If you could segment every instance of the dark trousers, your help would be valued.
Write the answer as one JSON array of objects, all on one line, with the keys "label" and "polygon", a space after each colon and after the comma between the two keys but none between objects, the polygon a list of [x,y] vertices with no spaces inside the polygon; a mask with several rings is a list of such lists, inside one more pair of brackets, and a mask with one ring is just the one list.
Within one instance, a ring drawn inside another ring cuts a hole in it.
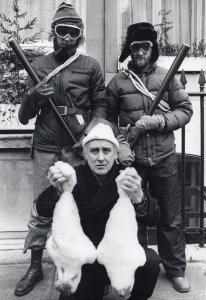
[{"label": "dark trousers", "polygon": [[180,194],[178,190],[178,179],[176,155],[174,154],[155,165],[147,167],[134,163],[134,167],[142,178],[142,186],[144,187],[148,186],[151,196],[157,199],[160,207],[160,221],[157,227],[157,237],[158,251],[162,261],[163,265],[168,276],[184,276],[186,264],[185,253],[185,242],[182,224],[182,206]]},{"label": "dark trousers", "polygon": [[[82,277],[79,285],[76,292],[73,295],[67,296],[61,293],[59,300],[102,300],[103,298],[105,287],[110,284],[110,282],[104,267],[96,262],[91,265],[84,265],[82,268]],[[144,300],[149,298],[152,294],[154,290],[157,280],[160,269],[159,267],[160,259],[156,252],[154,250],[146,248],[145,251],[147,260],[144,266],[137,269],[135,273],[135,281],[130,300]]]}]

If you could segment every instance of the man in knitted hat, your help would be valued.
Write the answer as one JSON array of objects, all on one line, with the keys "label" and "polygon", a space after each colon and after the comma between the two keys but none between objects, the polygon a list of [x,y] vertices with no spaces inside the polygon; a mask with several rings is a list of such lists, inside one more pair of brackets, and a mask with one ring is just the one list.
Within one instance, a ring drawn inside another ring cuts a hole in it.
[{"label": "man in knitted hat", "polygon": [[[47,173],[51,165],[59,159],[68,161],[73,166],[83,163],[83,159],[80,146],[82,139],[92,126],[107,118],[108,105],[106,99],[106,95],[103,76],[98,62],[91,57],[81,52],[78,48],[84,41],[84,37],[83,33],[84,25],[82,20],[72,5],[64,2],[59,5],[55,14],[51,25],[54,49],[55,51],[34,61],[33,67],[41,81],[40,83],[35,86],[30,82],[31,88],[23,100],[22,104],[19,111],[19,119],[22,124],[27,124],[30,118],[37,117],[33,141],[32,154],[34,161],[34,183],[33,187],[34,201],[28,226],[29,230],[25,240],[24,253],[31,248],[31,265],[25,275],[17,284],[15,291],[15,296],[22,296],[28,293],[32,290],[35,283],[43,278],[42,265],[42,257],[48,233],[50,229],[52,220],[51,218],[42,218],[37,216],[35,204],[38,196],[48,185]],[[133,156],[129,147],[122,136],[119,136],[120,146],[118,154],[118,159],[124,164],[133,161]],[[57,119],[47,100],[48,96],[51,98],[63,120],[66,124],[77,141],[76,145],[71,137],[70,137]]]},{"label": "man in knitted hat", "polygon": [[67,59],[76,52],[77,48],[84,42],[84,38],[83,33],[84,25],[82,20],[75,9],[71,4],[66,4],[64,1],[59,7],[54,16],[53,21],[51,25],[53,36],[54,50],[60,50],[56,53],[62,58],[59,59],[63,60]]},{"label": "man in knitted hat", "polygon": [[[108,218],[111,210],[117,201],[119,197],[115,180],[123,168],[121,165],[116,163],[119,144],[109,124],[100,123],[94,127],[82,141],[86,163],[75,167],[77,182],[72,192],[75,201],[77,205],[83,231],[93,244],[97,248],[103,238]],[[155,199],[151,197],[147,192],[142,190],[141,185],[141,179],[134,169],[132,173],[128,173],[122,178],[121,185],[122,188],[131,200],[135,210],[138,223],[138,235],[139,243],[143,246],[146,256],[146,263],[141,267],[136,269],[135,276],[135,281],[131,295],[130,300],[145,300],[151,297],[156,284],[159,271],[159,257],[155,251],[146,247],[146,241],[140,224],[148,222],[156,223],[159,218],[159,208]],[[110,281],[105,268],[96,261],[92,264],[86,264],[82,266],[82,273],[81,280],[74,294],[68,295],[68,289],[65,291],[67,284],[62,284],[62,288],[59,300],[92,300],[103,299],[105,287],[110,284]],[[58,166],[58,161],[57,164],[51,167],[49,171],[50,186],[41,193],[38,197],[36,207],[38,215],[42,217],[48,216],[52,217],[55,206],[63,190],[63,182],[69,182],[70,178],[65,176]],[[131,218],[131,215],[125,214],[125,218]],[[66,171],[67,164],[66,162],[64,169]],[[120,278],[123,275],[119,274]],[[121,233],[119,237],[121,240]]]},{"label": "man in knitted hat", "polygon": [[177,163],[175,151],[174,135],[173,131],[182,127],[189,122],[193,113],[192,106],[187,94],[178,79],[175,76],[168,89],[165,93],[159,105],[152,116],[147,115],[155,97],[168,71],[163,68],[158,66],[156,62],[159,55],[157,40],[157,34],[152,24],[144,22],[130,25],[127,30],[126,40],[118,61],[123,62],[128,56],[132,56],[127,68],[112,78],[107,87],[107,95],[110,107],[109,120],[121,128],[125,132],[131,144],[137,132],[141,132],[134,149],[135,157],[134,166],[142,178],[142,187],[148,186],[152,196],[158,199],[161,212],[161,218],[157,228],[157,236],[158,250],[162,260],[163,265],[168,276],[171,280],[174,288],[180,292],[188,292],[190,288],[187,278],[185,276],[186,261],[185,256],[185,242],[182,228],[181,205],[181,198],[178,191],[178,184]]},{"label": "man in knitted hat", "polygon": [[34,161],[34,179],[33,192],[35,201],[32,210],[28,226],[29,230],[25,242],[24,252],[31,248],[31,264],[27,272],[18,283],[14,292],[16,296],[21,296],[25,295],[31,291],[35,283],[43,278],[42,265],[42,259],[43,251],[47,237],[51,224],[51,218],[41,218],[36,215],[35,202],[38,196],[49,184],[47,174],[50,166],[56,161],[60,159],[69,161],[73,165],[81,164],[83,160],[74,149],[74,142],[58,120],[52,110],[46,98],[50,97],[59,113],[77,141],[81,139],[85,132],[87,132],[91,123],[98,123],[99,118],[106,119],[107,115],[107,105],[104,81],[99,64],[95,59],[80,52],[78,48],[84,41],[83,30],[84,26],[82,20],[73,6],[64,2],[59,5],[55,14],[51,25],[54,47],[54,52],[45,55],[33,62],[33,67],[41,81],[40,83],[34,86],[31,81],[29,83],[31,88],[28,93],[24,98],[19,113],[19,119],[22,124],[27,124],[31,118],[37,116],[33,140],[32,154]]}]

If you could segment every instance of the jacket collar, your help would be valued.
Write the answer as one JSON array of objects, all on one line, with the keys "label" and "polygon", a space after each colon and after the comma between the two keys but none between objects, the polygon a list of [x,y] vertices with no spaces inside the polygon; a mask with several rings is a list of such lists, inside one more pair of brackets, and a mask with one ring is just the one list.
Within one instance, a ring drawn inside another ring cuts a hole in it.
[{"label": "jacket collar", "polygon": [[143,76],[144,73],[146,76],[152,72],[156,66],[156,61],[155,63],[151,63],[146,66],[142,71],[140,74],[139,70],[133,62],[131,59],[128,63],[128,69],[132,71],[140,77]]}]

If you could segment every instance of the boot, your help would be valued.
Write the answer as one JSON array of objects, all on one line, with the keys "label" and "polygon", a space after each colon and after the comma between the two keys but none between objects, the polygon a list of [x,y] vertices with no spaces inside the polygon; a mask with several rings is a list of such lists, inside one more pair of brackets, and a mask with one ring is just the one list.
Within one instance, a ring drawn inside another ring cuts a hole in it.
[{"label": "boot", "polygon": [[31,253],[31,264],[24,276],[23,276],[17,284],[14,292],[15,296],[23,296],[29,293],[33,288],[36,282],[37,282],[43,279],[42,262],[43,249],[33,250],[32,248]]}]

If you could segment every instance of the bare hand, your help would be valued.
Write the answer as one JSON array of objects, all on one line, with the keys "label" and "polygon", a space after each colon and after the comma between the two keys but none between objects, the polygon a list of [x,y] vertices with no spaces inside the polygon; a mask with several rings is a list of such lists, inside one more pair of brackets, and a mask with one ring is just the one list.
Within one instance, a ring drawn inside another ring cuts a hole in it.
[{"label": "bare hand", "polygon": [[63,192],[63,183],[68,181],[68,178],[64,176],[58,167],[54,165],[55,166],[50,167],[50,169],[48,173],[48,178],[50,182],[50,184],[54,186],[60,194]]},{"label": "bare hand", "polygon": [[141,203],[143,196],[143,192],[141,186],[141,177],[137,174],[136,170],[132,167],[133,168],[128,168],[126,173],[121,182],[121,186],[122,188],[130,199],[135,203]]},{"label": "bare hand", "polygon": [[72,192],[73,189],[77,182],[76,175],[76,173],[73,167],[67,163],[66,163],[62,161],[58,161],[53,165],[55,166],[50,167],[50,169],[48,173],[48,178],[51,184],[56,188],[59,193],[66,191]]}]

